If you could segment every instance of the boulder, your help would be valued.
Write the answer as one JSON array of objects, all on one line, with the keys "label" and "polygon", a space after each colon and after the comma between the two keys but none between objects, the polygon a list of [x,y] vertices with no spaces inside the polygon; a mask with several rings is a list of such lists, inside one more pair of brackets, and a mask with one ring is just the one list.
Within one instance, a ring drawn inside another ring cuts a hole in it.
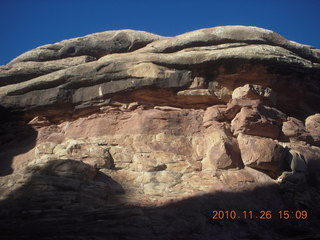
[{"label": "boulder", "polygon": [[263,170],[267,170],[271,171],[275,173],[280,172],[284,167],[286,153],[286,149],[284,148],[273,140],[272,139],[246,135],[242,133],[238,135],[238,141],[241,154],[242,162],[243,160],[244,165]]},{"label": "boulder", "polygon": [[236,98],[238,99],[232,99],[227,103],[225,111],[223,113],[225,120],[232,121],[235,117],[240,111],[242,107],[250,107],[255,106],[261,103],[261,101],[260,100],[244,99],[240,99]]},{"label": "boulder", "polygon": [[258,85],[251,84],[247,84],[245,85],[237,88],[233,91],[232,95],[232,99],[238,99],[236,98],[245,99],[257,99],[262,101],[267,104],[275,105],[276,103],[276,94],[272,89]]},{"label": "boulder", "polygon": [[310,141],[310,134],[307,132],[303,122],[293,117],[289,117],[288,116],[287,121],[284,121],[282,127],[282,132],[280,138],[282,138],[282,140],[286,141],[290,140],[291,141]]},{"label": "boulder", "polygon": [[202,166],[203,170],[209,170],[226,169],[234,167],[239,167],[242,165],[240,155],[238,144],[236,140],[232,135],[229,129],[227,129],[222,125],[216,123],[207,129],[205,134],[206,148],[206,157],[202,161]]},{"label": "boulder", "polygon": [[313,144],[317,146],[320,146],[320,114],[316,114],[308,117],[305,121],[306,128],[307,130],[310,134],[311,135]]},{"label": "boulder", "polygon": [[303,158],[307,166],[308,170],[309,173],[315,178],[319,180],[320,164],[320,148],[315,146],[311,146],[306,144],[302,142],[298,143],[294,143],[286,144],[291,150],[295,151],[298,155],[299,156]]},{"label": "boulder", "polygon": [[279,135],[282,124],[283,119],[285,119],[285,115],[281,112],[276,109],[259,104],[248,107],[242,107],[240,112],[234,118],[231,123],[231,129],[234,135],[238,136],[240,132],[241,133],[249,135],[254,135],[263,137],[267,137],[277,139]]},{"label": "boulder", "polygon": [[220,121],[225,119],[225,112],[226,106],[224,105],[215,105],[211,107],[209,107],[207,108],[204,114],[203,120],[204,124],[208,122],[215,121]]}]

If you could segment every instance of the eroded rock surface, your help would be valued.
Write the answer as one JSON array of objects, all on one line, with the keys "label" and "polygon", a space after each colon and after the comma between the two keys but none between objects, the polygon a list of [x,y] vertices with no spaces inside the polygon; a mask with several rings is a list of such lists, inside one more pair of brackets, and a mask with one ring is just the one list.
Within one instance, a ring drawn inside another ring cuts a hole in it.
[{"label": "eroded rock surface", "polygon": [[[293,42],[271,31],[254,27],[226,26],[199,30],[168,38],[133,30],[103,32],[39,47],[19,56],[0,69],[0,103],[1,107],[0,142],[0,239],[306,239],[319,238],[320,164],[319,129],[320,75],[320,50]],[[279,210],[291,212],[289,219],[280,219]],[[272,211],[271,219],[261,219],[263,211]],[[214,210],[224,211],[224,216],[214,220]],[[226,216],[226,211],[237,213],[235,219]],[[301,213],[309,215],[302,220]]]}]

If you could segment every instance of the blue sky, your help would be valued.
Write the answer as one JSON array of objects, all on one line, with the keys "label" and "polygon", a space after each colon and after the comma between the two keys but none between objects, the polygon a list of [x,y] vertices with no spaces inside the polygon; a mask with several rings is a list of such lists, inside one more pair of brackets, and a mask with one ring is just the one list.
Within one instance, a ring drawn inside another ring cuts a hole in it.
[{"label": "blue sky", "polygon": [[0,44],[0,65],[5,64],[20,54],[38,46],[101,31],[121,29],[129,29],[142,30],[166,36],[172,36],[202,28],[224,25],[248,25],[266,28],[274,31],[291,40],[320,48],[320,0],[222,0],[218,1],[212,0],[195,0],[191,1],[185,0],[160,0],[156,1],[122,0],[51,0],[0,0],[0,25],[1,29]]}]

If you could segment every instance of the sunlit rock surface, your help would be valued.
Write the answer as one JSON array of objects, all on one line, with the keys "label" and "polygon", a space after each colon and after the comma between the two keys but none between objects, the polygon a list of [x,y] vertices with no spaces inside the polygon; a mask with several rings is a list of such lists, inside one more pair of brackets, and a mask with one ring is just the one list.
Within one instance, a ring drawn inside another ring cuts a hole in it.
[{"label": "sunlit rock surface", "polygon": [[[39,47],[19,56],[6,65],[0,67],[0,239],[316,239],[320,237],[319,179],[320,165],[319,131],[320,95],[320,50],[290,41],[271,31],[255,27],[225,26],[199,30],[174,37],[164,37],[140,31],[126,30],[103,32]],[[224,214],[215,219],[214,210],[223,210]],[[285,215],[280,211],[289,211],[289,218]],[[225,212],[235,211],[233,217]]]}]

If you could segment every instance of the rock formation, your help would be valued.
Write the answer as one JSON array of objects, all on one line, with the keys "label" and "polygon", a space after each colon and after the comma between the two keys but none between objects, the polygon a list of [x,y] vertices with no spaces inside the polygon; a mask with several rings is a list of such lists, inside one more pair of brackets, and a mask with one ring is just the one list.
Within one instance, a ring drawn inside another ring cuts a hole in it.
[{"label": "rock formation", "polygon": [[[288,40],[274,32],[256,27],[225,26],[198,30],[173,37],[164,37],[140,31],[126,30],[102,32],[39,47],[22,54],[0,69],[0,176],[0,239],[291,239],[317,239],[320,235],[319,181],[320,165],[320,50]],[[238,213],[235,219],[226,216],[226,210]],[[214,219],[214,211],[225,211],[219,219]],[[280,211],[289,211],[289,219],[284,215]],[[262,216],[268,210],[271,216]]]}]

